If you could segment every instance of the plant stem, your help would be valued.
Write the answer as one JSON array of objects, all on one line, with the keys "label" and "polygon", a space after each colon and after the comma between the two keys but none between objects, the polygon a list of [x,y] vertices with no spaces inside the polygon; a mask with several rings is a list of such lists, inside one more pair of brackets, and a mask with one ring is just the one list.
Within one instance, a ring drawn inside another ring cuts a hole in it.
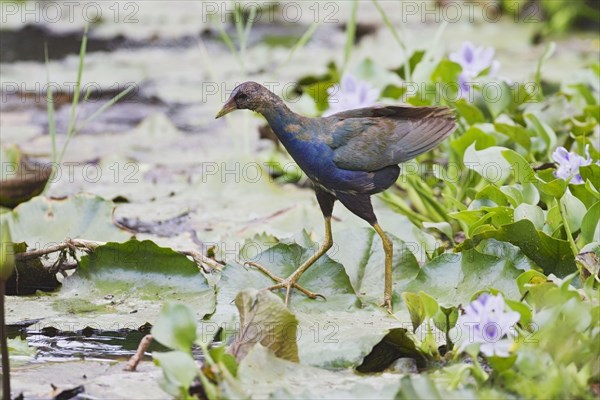
[{"label": "plant stem", "polygon": [[562,221],[563,221],[563,226],[564,226],[567,237],[567,239],[573,252],[573,255],[576,256],[580,253],[574,241],[571,230],[566,219],[565,215],[566,211],[563,207],[563,206],[562,202],[557,200]]},{"label": "plant stem", "polygon": [[2,362],[2,377],[3,399],[7,400],[11,400],[10,375],[10,369],[9,358],[5,325],[5,282],[4,280],[0,280],[0,342]]}]

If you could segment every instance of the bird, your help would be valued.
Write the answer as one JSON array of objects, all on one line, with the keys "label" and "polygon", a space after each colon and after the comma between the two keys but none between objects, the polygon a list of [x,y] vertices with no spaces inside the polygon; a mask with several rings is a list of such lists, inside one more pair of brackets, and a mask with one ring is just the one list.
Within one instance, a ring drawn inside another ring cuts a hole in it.
[{"label": "bird", "polygon": [[298,281],[302,274],[333,246],[331,222],[334,203],[338,201],[354,214],[369,223],[381,238],[385,255],[384,292],[382,306],[392,313],[392,269],[393,247],[392,242],[379,224],[371,203],[371,196],[387,189],[395,183],[401,171],[398,164],[412,159],[434,148],[450,135],[456,128],[455,116],[450,108],[434,106],[417,107],[400,105],[381,105],[344,111],[325,117],[307,117],[293,112],[280,97],[259,83],[249,81],[236,86],[216,116],[217,119],[236,110],[251,110],[263,116],[289,154],[312,182],[325,224],[325,237],[318,250],[286,278],[278,277],[259,264],[252,262],[246,263],[256,268],[276,282],[269,290],[285,289],[285,305],[289,304],[292,290],[296,289],[312,299],[323,296],[299,285]]}]

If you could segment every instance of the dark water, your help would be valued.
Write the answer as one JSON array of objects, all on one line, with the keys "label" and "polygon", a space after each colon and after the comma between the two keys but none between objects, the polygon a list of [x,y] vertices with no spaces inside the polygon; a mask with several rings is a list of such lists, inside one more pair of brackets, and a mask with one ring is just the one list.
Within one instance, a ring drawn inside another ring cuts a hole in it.
[{"label": "dark water", "polygon": [[[76,331],[62,331],[52,328],[44,328],[40,330],[29,329],[21,325],[8,325],[8,337],[13,338],[20,338],[27,341],[29,345],[37,350],[35,359],[39,361],[57,359],[78,359],[87,358],[121,360],[125,360],[134,354],[141,340],[150,330],[150,326],[143,326],[138,330],[124,329],[116,331],[101,331],[89,328]],[[157,350],[164,351],[164,347],[153,341],[147,353]],[[147,360],[151,359],[147,354]]]}]

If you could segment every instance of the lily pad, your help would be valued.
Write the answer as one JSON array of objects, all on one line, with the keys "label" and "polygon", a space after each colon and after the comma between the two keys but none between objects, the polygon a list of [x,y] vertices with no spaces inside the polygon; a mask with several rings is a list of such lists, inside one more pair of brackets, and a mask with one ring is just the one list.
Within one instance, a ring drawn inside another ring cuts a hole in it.
[{"label": "lily pad", "polygon": [[79,269],[63,282],[63,286],[57,294],[16,297],[7,298],[8,318],[9,324],[24,319],[42,318],[41,324],[67,331],[81,329],[88,326],[102,330],[127,328],[135,329],[147,322],[155,322],[164,303],[170,301],[186,302],[194,311],[197,319],[201,319],[215,311],[215,291],[207,282],[195,263],[184,256],[168,248],[162,248],[150,241],[141,241],[132,240],[124,243],[109,243],[99,247],[90,255],[82,258]]},{"label": "lily pad", "polygon": [[[310,365],[332,368],[350,367],[359,365],[363,360],[391,329],[410,325],[410,317],[407,311],[401,309],[393,319],[380,307],[369,304],[362,305],[342,265],[332,260],[327,256],[322,256],[301,278],[299,283],[307,289],[322,293],[328,300],[316,299],[309,299],[297,291],[293,292],[290,301],[290,309],[299,321],[296,334],[300,361]],[[239,329],[238,312],[232,303],[239,292],[247,288],[262,289],[273,285],[273,281],[251,266],[246,268],[236,263],[230,263],[223,269],[221,279],[217,286],[218,290],[218,303],[216,312],[212,315],[210,320],[201,322],[201,329],[206,333],[215,333],[218,326],[233,334]],[[266,267],[274,274],[283,277],[289,276],[301,261],[311,255],[314,248],[309,249],[296,243],[278,243],[278,244],[252,258]],[[383,294],[383,280],[375,289],[378,296]],[[338,241],[345,248],[352,248],[344,241]],[[378,267],[383,271],[383,259]],[[359,236],[366,234],[361,230]]]},{"label": "lily pad", "polygon": [[41,248],[45,246],[62,242],[68,238],[79,238],[96,241],[111,241],[118,242],[127,240],[132,234],[114,225],[113,218],[114,203],[97,196],[83,193],[66,199],[54,199],[40,196],[18,206],[10,213],[2,215],[8,220],[13,241],[17,243],[24,242],[31,248]]},{"label": "lily pad", "polygon": [[393,399],[400,386],[400,382],[397,374],[386,373],[372,376],[357,374],[349,370],[340,371],[336,372],[279,359],[269,350],[258,344],[239,365],[238,376],[243,385],[251,394],[252,398],[276,398],[280,399],[315,398],[327,399],[332,398],[372,399],[375,393],[378,399]]}]

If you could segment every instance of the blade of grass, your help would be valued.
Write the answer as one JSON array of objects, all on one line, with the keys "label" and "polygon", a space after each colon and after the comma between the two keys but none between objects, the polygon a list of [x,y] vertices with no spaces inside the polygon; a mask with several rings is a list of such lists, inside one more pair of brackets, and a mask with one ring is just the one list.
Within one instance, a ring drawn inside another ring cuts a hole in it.
[{"label": "blade of grass", "polygon": [[294,55],[299,49],[303,48],[306,44],[312,37],[320,25],[320,21],[316,21],[311,24],[307,30],[299,39],[291,50],[286,59],[283,63],[279,65],[279,67],[287,65],[292,59]]},{"label": "blade of grass", "polygon": [[[48,128],[49,134],[51,139],[52,153],[51,157],[53,168],[57,168],[57,157],[56,134],[55,116],[54,99],[52,86],[50,82],[49,61],[47,43],[45,43],[44,46],[46,73],[47,85],[46,96],[47,106]],[[53,177],[53,176],[47,181],[42,193],[45,194],[48,190]],[[52,175],[54,174],[55,170],[53,170]]]},{"label": "blade of grass", "polygon": [[59,164],[61,162],[70,140],[74,134],[74,129],[75,127],[77,106],[79,102],[80,90],[82,76],[87,45],[87,37],[89,25],[87,23],[85,26],[80,48],[78,69],[76,83],[74,90],[68,129],[67,132],[67,136],[58,160]]},{"label": "blade of grass", "polygon": [[104,104],[89,117],[80,124],[77,127],[76,131],[81,129],[89,123],[124,97],[130,92],[132,91],[135,86],[133,84],[116,95],[114,97]]},{"label": "blade of grass", "polygon": [[394,38],[401,48],[405,54],[404,70],[406,79],[406,81],[411,82],[409,59],[410,61],[410,57],[407,47],[400,37],[400,36],[385,12],[377,0],[372,0],[372,2],[377,9],[381,16],[385,25],[389,29],[392,34]]},{"label": "blade of grass", "polygon": [[344,62],[342,70],[345,70],[351,54],[354,45],[356,34],[356,20],[357,16],[358,0],[354,0],[353,3],[350,18],[346,26],[346,41],[344,51]]},{"label": "blade of grass", "polygon": [[217,23],[217,29],[221,38],[225,44],[229,49],[240,65],[245,72],[245,66],[243,61],[233,43],[230,36],[229,36],[220,23]]},{"label": "blade of grass", "polygon": [[45,43],[44,46],[45,59],[46,69],[47,87],[46,95],[47,105],[48,127],[51,140],[52,150],[52,162],[56,163],[57,159],[56,138],[56,133],[54,116],[55,112],[54,107],[54,102],[52,86],[50,83],[49,62],[47,43]]}]

